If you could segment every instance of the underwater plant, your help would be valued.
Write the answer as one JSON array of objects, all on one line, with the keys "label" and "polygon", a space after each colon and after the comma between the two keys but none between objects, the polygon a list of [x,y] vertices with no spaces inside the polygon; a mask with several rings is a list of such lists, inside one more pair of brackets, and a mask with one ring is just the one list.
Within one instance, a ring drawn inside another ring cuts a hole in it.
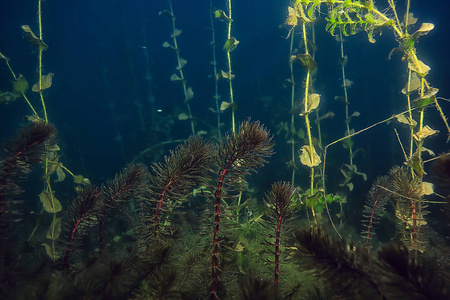
[{"label": "underwater plant", "polygon": [[273,154],[273,145],[272,138],[267,130],[258,122],[247,120],[240,125],[236,134],[227,135],[218,150],[214,158],[214,164],[213,169],[214,173],[217,177],[212,179],[209,189],[214,202],[212,250],[211,273],[211,286],[210,293],[211,299],[216,299],[220,298],[220,274],[221,272],[219,259],[220,253],[219,245],[221,244],[220,229],[223,225],[222,218],[225,213],[223,208],[226,200],[231,198],[238,197],[243,188],[244,176],[256,171],[256,168],[264,166],[266,156],[269,157]]},{"label": "underwater plant", "polygon": [[227,21],[227,39],[223,47],[223,48],[226,53],[227,63],[228,69],[226,72],[222,70],[219,71],[216,76],[216,80],[223,78],[228,80],[229,86],[229,102],[223,100],[220,106],[220,110],[223,111],[229,109],[231,110],[231,122],[232,130],[233,134],[236,134],[236,130],[235,111],[237,106],[234,100],[234,93],[232,81],[236,76],[232,73],[231,52],[235,50],[239,43],[239,41],[234,37],[232,37],[231,31],[233,22],[232,15],[232,0],[226,0],[227,8],[227,13],[222,10],[216,10],[214,13],[216,18],[222,21]]},{"label": "underwater plant", "polygon": [[387,176],[383,176],[376,179],[372,186],[365,204],[363,214],[363,225],[367,228],[362,232],[362,236],[365,240],[367,246],[373,235],[374,227],[380,222],[382,217],[384,213],[384,209],[389,202],[391,194],[387,188],[389,187],[389,179]]},{"label": "underwater plant", "polygon": [[30,124],[22,129],[14,140],[9,144],[5,148],[4,158],[0,161],[0,239],[4,239],[6,234],[10,229],[10,223],[20,220],[20,214],[16,207],[21,202],[19,196],[23,192],[17,182],[26,179],[34,165],[45,161],[45,156],[48,152],[48,146],[56,144],[56,130],[54,126],[50,124],[39,121]]},{"label": "underwater plant", "polygon": [[142,213],[144,237],[147,252],[153,240],[158,238],[163,234],[169,234],[170,222],[166,222],[169,215],[185,201],[187,196],[193,188],[201,184],[205,176],[212,158],[212,153],[213,145],[199,137],[190,137],[186,143],[180,145],[173,151],[169,155],[164,158],[164,163],[154,163],[152,167],[152,173],[150,176],[150,187],[146,190],[145,202]]},{"label": "underwater plant", "polygon": [[104,203],[101,190],[92,186],[85,186],[79,193],[79,194],[71,204],[67,212],[67,221],[65,231],[68,235],[67,244],[63,261],[66,268],[69,268],[69,256],[73,250],[74,242],[78,240],[88,233],[89,229],[97,224],[98,222],[97,216],[101,214]]},{"label": "underwater plant", "polygon": [[177,117],[181,120],[186,120],[187,118],[190,122],[192,135],[196,135],[195,127],[190,105],[189,102],[194,96],[194,91],[193,93],[192,87],[188,87],[183,71],[183,68],[188,61],[180,57],[180,50],[177,42],[177,38],[182,32],[181,30],[176,28],[175,23],[176,18],[174,14],[171,0],[168,0],[169,10],[164,10],[159,12],[159,16],[163,14],[167,16],[171,19],[172,23],[172,31],[171,36],[173,41],[173,45],[166,41],[161,45],[165,48],[168,48],[174,51],[176,55],[177,59],[177,65],[176,69],[179,74],[173,73],[170,78],[171,81],[177,81],[181,82],[183,90],[184,98],[184,102],[186,103],[187,113],[188,111],[187,117],[185,114],[181,114]]},{"label": "underwater plant", "polygon": [[281,234],[286,235],[288,232],[285,223],[291,218],[295,211],[294,204],[296,197],[295,190],[289,183],[283,182],[277,182],[272,185],[272,189],[266,195],[266,204],[268,207],[268,212],[264,219],[267,221],[268,225],[276,233],[270,235],[271,238],[275,238],[274,247],[274,263],[275,267],[274,272],[274,281],[273,283],[275,291],[277,291],[279,282],[281,245]]},{"label": "underwater plant", "polygon": [[119,174],[116,175],[114,179],[108,181],[102,185],[101,190],[104,200],[102,209],[98,216],[100,253],[102,253],[104,247],[103,236],[103,228],[107,214],[117,212],[122,207],[132,200],[140,196],[144,191],[147,185],[148,171],[146,167],[142,164],[130,164]]}]

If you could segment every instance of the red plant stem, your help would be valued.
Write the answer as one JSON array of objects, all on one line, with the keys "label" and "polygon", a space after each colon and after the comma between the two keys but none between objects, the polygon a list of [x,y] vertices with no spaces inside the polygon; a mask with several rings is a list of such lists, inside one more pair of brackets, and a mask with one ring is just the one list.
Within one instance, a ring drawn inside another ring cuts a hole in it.
[{"label": "red plant stem", "polygon": [[222,194],[223,183],[226,175],[229,171],[229,167],[234,160],[231,160],[226,166],[220,173],[220,178],[219,176],[218,185],[215,194],[216,199],[215,206],[215,212],[214,229],[213,240],[212,263],[212,272],[211,279],[212,277],[211,292],[211,299],[218,299],[217,295],[219,270],[218,265],[218,249],[219,239],[218,241],[220,218],[221,212],[220,210]]},{"label": "red plant stem", "polygon": [[373,219],[376,206],[380,198],[379,196],[375,202],[374,203],[372,211],[371,209],[371,214],[369,223],[367,235],[366,239],[366,243],[367,245],[369,244],[370,234],[373,223]]},{"label": "red plant stem", "polygon": [[75,235],[78,230],[79,225],[81,222],[84,216],[84,213],[77,221],[75,224],[74,228],[72,229],[71,236],[67,245],[67,246],[64,259],[64,264],[66,267],[68,266],[69,258],[70,253],[73,242]]},{"label": "red plant stem", "polygon": [[413,200],[411,197],[409,197],[412,211],[413,213],[413,240],[417,245],[417,240],[416,242],[417,236],[417,215]]},{"label": "red plant stem", "polygon": [[280,240],[281,226],[283,222],[283,217],[282,212],[278,212],[277,228],[276,232],[275,249],[275,270],[274,287],[275,291],[277,291],[279,282],[279,263],[280,249],[279,251],[280,245]]},{"label": "red plant stem", "polygon": [[[153,219],[153,224],[149,229],[148,236],[149,238],[152,234],[152,228],[154,228],[153,234],[157,235],[159,230],[160,216],[162,209],[163,203],[165,199],[166,195],[168,191],[175,179],[176,178],[172,178],[166,185],[164,188],[163,192],[162,192],[157,204]],[[149,240],[148,238],[146,249],[146,251],[148,251],[150,246],[150,239]]]}]

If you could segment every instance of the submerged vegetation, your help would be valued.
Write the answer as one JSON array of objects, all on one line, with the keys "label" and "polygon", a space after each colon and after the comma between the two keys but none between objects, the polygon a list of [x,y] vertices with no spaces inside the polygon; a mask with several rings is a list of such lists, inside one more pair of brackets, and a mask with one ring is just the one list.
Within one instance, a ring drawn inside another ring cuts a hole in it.
[{"label": "submerged vegetation", "polygon": [[[399,12],[394,1],[316,0],[294,0],[285,8],[286,56],[290,106],[276,127],[275,136],[263,123],[247,118],[239,123],[235,98],[241,90],[233,86],[232,55],[238,55],[240,42],[232,35],[232,24],[239,22],[232,13],[232,0],[222,2],[223,9],[215,8],[210,0],[212,66],[214,126],[202,119],[191,104],[194,94],[183,72],[188,60],[181,58],[178,38],[183,32],[175,27],[176,2],[168,1],[168,8],[158,14],[168,16],[172,23],[171,41],[162,44],[176,54],[176,71],[167,79],[181,84],[187,113],[178,111],[174,119],[188,123],[190,135],[181,140],[166,139],[142,151],[116,175],[96,185],[81,175],[76,175],[65,166],[56,130],[46,106],[46,91],[52,87],[54,74],[43,70],[44,51],[50,47],[43,40],[41,0],[38,0],[38,35],[27,25],[21,26],[26,38],[37,51],[37,79],[30,92],[28,82],[23,75],[16,75],[6,54],[0,55],[12,77],[11,91],[0,92],[0,105],[24,99],[31,113],[13,140],[5,142],[0,161],[0,293],[6,299],[335,299],[449,299],[450,261],[448,238],[450,234],[450,152],[435,156],[429,137],[440,134],[426,117],[433,109],[450,139],[450,129],[441,105],[449,100],[437,96],[439,91],[426,79],[432,68],[422,61],[416,46],[435,26],[430,23],[417,24],[408,0],[405,12]],[[371,44],[383,30],[391,30],[397,46],[388,56],[401,53],[405,85],[397,94],[401,110],[367,127],[355,130],[359,111],[351,112],[353,99],[349,91],[353,83],[347,75],[352,60],[344,50],[353,46],[352,36],[364,31]],[[395,121],[395,135],[403,156],[386,174],[378,174],[365,198],[349,203],[356,187],[371,178],[362,168],[364,145],[357,145],[356,136],[367,135],[372,128]],[[340,138],[328,142],[327,121],[339,115],[331,111],[320,113],[327,98],[320,94],[318,72],[322,62],[316,57],[321,42],[316,34],[320,29],[335,37],[340,49],[338,62],[342,95],[334,97],[345,105]],[[279,151],[274,141],[284,140],[288,143],[286,167],[278,166],[290,181],[280,181],[275,172],[257,188],[251,178]],[[216,49],[217,20],[225,24],[223,48],[226,71],[219,70]],[[157,140],[174,121],[153,115],[150,139]],[[362,233],[350,223],[345,213],[357,211],[351,205],[365,206],[360,216],[351,216],[361,221]],[[56,189],[53,182],[63,182],[67,175],[72,177],[76,193]],[[179,144],[163,157],[154,148],[167,144]],[[326,159],[341,144],[344,150],[337,163]],[[44,190],[37,196],[26,192],[42,184]],[[340,172],[339,184],[330,185],[330,178]],[[231,122],[222,123],[226,113],[231,113]],[[153,107],[155,102],[151,90],[147,96]],[[153,156],[149,164],[144,163],[149,153]],[[35,204],[39,204],[40,212],[31,211]],[[206,123],[211,132],[199,130]],[[140,111],[140,121],[145,129],[145,121]],[[228,98],[220,103],[220,92]],[[331,175],[329,164],[338,171]],[[220,82],[226,82],[226,88],[222,92]],[[446,224],[442,229],[430,223]],[[150,69],[147,53],[146,72]],[[152,77],[146,73],[146,82]]]}]

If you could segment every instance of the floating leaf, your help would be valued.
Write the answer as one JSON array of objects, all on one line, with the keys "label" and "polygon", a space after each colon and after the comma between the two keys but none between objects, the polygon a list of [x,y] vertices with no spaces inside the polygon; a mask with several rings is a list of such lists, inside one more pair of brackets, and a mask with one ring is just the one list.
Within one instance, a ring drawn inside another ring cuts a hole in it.
[{"label": "floating leaf", "polygon": [[350,193],[352,191],[354,187],[353,183],[349,182],[348,184],[347,182],[347,188],[348,186]]},{"label": "floating leaf", "polygon": [[229,109],[235,110],[237,108],[237,104],[235,103],[231,103],[224,101],[221,103],[220,110],[221,111],[223,111]]},{"label": "floating leaf", "polygon": [[347,65],[348,61],[348,56],[346,55],[343,57],[339,58],[339,63],[340,65],[345,67]]},{"label": "floating leaf", "polygon": [[353,81],[349,80],[350,79],[345,79],[344,83],[341,85],[344,87],[349,87],[349,88],[353,85]]},{"label": "floating leaf", "polygon": [[423,108],[433,103],[434,103],[435,98],[434,96],[430,97],[425,97],[425,94],[424,97],[417,99],[413,100],[413,107],[416,108]]},{"label": "floating leaf", "polygon": [[354,145],[354,143],[352,139],[351,138],[347,138],[343,140],[342,143],[343,148],[348,149],[352,149]]},{"label": "floating leaf", "polygon": [[27,81],[21,73],[18,78],[14,80],[13,85],[13,89],[15,93],[24,94],[28,89],[29,85]]},{"label": "floating leaf", "polygon": [[49,73],[48,75],[45,75],[41,77],[41,86],[39,86],[39,82],[33,85],[32,90],[34,92],[40,92],[51,87],[52,83],[52,79],[54,75],[53,73]]},{"label": "floating leaf", "polygon": [[402,90],[401,92],[406,95],[407,94],[420,88],[421,84],[420,79],[417,74],[418,73],[412,73],[411,76],[409,87],[408,86],[408,82]]},{"label": "floating leaf", "polygon": [[45,243],[41,244],[45,247],[47,255],[53,260],[55,261],[56,260],[60,257],[58,253],[56,251],[55,247],[51,247],[53,246],[46,244],[48,243]]},{"label": "floating leaf", "polygon": [[175,51],[178,49],[176,48],[169,43],[170,42],[165,41],[162,46],[165,48],[169,48]]},{"label": "floating leaf", "polygon": [[239,43],[239,42],[236,38],[232,37],[231,38],[227,40],[223,48],[224,50],[228,52],[232,52],[237,46]]},{"label": "floating leaf", "polygon": [[321,160],[314,147],[312,146],[306,145],[301,148],[300,160],[302,164],[307,166],[311,168],[317,166],[321,163]]},{"label": "floating leaf", "polygon": [[180,81],[183,79],[181,78],[176,74],[175,73],[171,75],[170,78],[171,81]]},{"label": "floating leaf", "polygon": [[[222,70],[221,70],[217,73],[216,78],[218,80],[222,78],[229,79],[230,79],[229,73],[225,72]],[[235,77],[235,75],[231,75],[231,79],[234,79]]]},{"label": "floating leaf", "polygon": [[426,174],[423,169],[421,161],[417,152],[415,153],[414,153],[412,157],[408,160],[406,164],[412,168],[418,176],[422,176],[425,174]]},{"label": "floating leaf", "polygon": [[335,115],[334,112],[330,111],[325,114],[321,116],[317,119],[315,121],[316,124],[320,123],[319,122],[328,118],[334,118]]},{"label": "floating leaf", "polygon": [[[409,13],[408,16],[408,24],[405,25],[412,25],[416,24],[416,23],[418,19],[413,16],[413,13]],[[406,22],[406,15],[407,17],[406,13],[403,19],[403,24],[407,23]]]},{"label": "floating leaf", "polygon": [[414,120],[408,117],[407,117],[403,114],[396,116],[396,120],[400,123],[405,124],[409,126],[414,127],[417,125],[417,122]]},{"label": "floating leaf", "polygon": [[417,31],[412,34],[412,36],[415,40],[419,36],[428,34],[428,33],[435,28],[434,24],[430,23],[423,23]]},{"label": "floating leaf", "polygon": [[176,69],[180,70],[181,69],[182,69],[187,62],[188,61],[182,58],[180,58],[179,61],[179,63]]},{"label": "floating leaf", "polygon": [[171,35],[172,38],[179,36],[182,32],[182,30],[175,28]]},{"label": "floating leaf", "polygon": [[38,123],[43,121],[43,120],[35,115],[29,115],[25,117],[28,119],[27,120],[34,123]]},{"label": "floating leaf", "polygon": [[311,21],[306,15],[304,12],[302,5],[297,5],[296,7],[298,11],[299,16],[302,22],[305,23],[311,22]]},{"label": "floating leaf", "polygon": [[28,41],[33,45],[39,49],[44,50],[44,51],[48,49],[48,46],[40,39],[33,33],[29,25],[23,25],[21,28],[26,34]]},{"label": "floating leaf", "polygon": [[432,183],[426,182],[422,182],[421,195],[430,195],[434,193],[434,185]]},{"label": "floating leaf", "polygon": [[81,175],[74,175],[74,183],[77,184],[88,185],[90,184],[90,180],[89,179],[84,177]]},{"label": "floating leaf", "polygon": [[10,92],[3,92],[5,93],[0,93],[0,104],[2,103],[6,103],[15,101],[19,96],[20,98],[19,94],[15,94]]},{"label": "floating leaf", "polygon": [[186,92],[187,101],[191,100],[194,96],[194,93],[191,87],[189,87]]},{"label": "floating leaf", "polygon": [[423,62],[419,60],[415,61],[411,61],[411,59],[408,63],[408,68],[417,73],[419,76],[423,77],[432,69],[427,65],[423,63]]},{"label": "floating leaf", "polygon": [[420,148],[422,149],[422,152],[427,152],[429,155],[434,157],[435,155],[434,151],[433,151],[430,149],[424,147]]},{"label": "floating leaf", "polygon": [[310,94],[308,98],[308,110],[301,113],[300,116],[303,116],[315,109],[319,106],[320,102],[320,95],[315,93],[311,94]]},{"label": "floating leaf", "polygon": [[345,104],[349,104],[349,102],[347,102],[343,96],[336,96],[335,95],[334,100],[342,102]]},{"label": "floating leaf", "polygon": [[60,236],[61,230],[61,218],[55,218],[52,222],[47,232],[47,239],[56,240]]},{"label": "floating leaf", "polygon": [[170,13],[171,12],[166,9],[163,9],[165,10],[159,12],[158,14],[160,17],[163,13],[164,14],[169,17],[172,18],[174,18],[174,15]]},{"label": "floating leaf", "polygon": [[[317,64],[313,59],[309,53],[307,54],[299,54],[294,58],[300,60],[303,68],[308,71],[308,70],[311,71],[317,68]],[[292,61],[292,58],[291,59]]]},{"label": "floating leaf", "polygon": [[440,131],[431,129],[428,125],[427,125],[423,127],[421,131],[418,132],[413,135],[416,140],[419,141],[420,141],[426,138],[427,137],[431,136],[438,133]]},{"label": "floating leaf", "polygon": [[285,24],[289,26],[296,27],[298,24],[298,19],[300,16],[297,11],[297,10],[289,6],[288,7],[288,16],[285,22]]},{"label": "floating leaf", "polygon": [[436,95],[439,91],[439,89],[433,87],[429,87],[431,88],[428,88],[427,92],[423,95],[423,98],[428,98]]},{"label": "floating leaf", "polygon": [[356,111],[354,112],[353,112],[351,116],[349,118],[355,117],[359,117],[360,115],[361,114],[357,111]]},{"label": "floating leaf", "polygon": [[222,21],[227,20],[229,20],[229,18],[223,10],[217,10],[214,12],[215,18],[217,18]]},{"label": "floating leaf", "polygon": [[52,193],[46,192],[44,191],[39,194],[40,201],[43,203],[44,210],[50,213],[56,213],[62,210],[62,208],[61,204],[58,199],[56,199]]},{"label": "floating leaf", "polygon": [[56,169],[57,178],[56,182],[60,182],[64,181],[66,177],[66,173],[64,171],[62,167],[62,163],[59,163]]},{"label": "floating leaf", "polygon": [[188,120],[189,118],[189,116],[185,113],[180,113],[178,116],[178,120]]},{"label": "floating leaf", "polygon": [[49,176],[55,172],[59,164],[58,161],[59,157],[56,157],[53,161],[53,163],[49,164],[48,167],[48,171],[46,172],[46,176]]}]

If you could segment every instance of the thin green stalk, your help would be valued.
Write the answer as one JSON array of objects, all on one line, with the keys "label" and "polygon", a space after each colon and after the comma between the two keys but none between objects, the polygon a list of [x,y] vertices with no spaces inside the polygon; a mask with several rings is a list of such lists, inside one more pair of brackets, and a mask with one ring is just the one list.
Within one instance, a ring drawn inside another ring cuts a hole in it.
[{"label": "thin green stalk", "polygon": [[[347,87],[346,82],[345,67],[344,63],[341,64],[342,76],[343,88],[344,92],[345,106],[345,110],[346,130],[348,136],[350,134],[349,115],[349,105]],[[342,30],[339,31],[340,37],[340,44],[341,56],[342,60],[344,58],[344,54],[343,39]],[[349,146],[349,159],[350,165],[353,165],[353,150],[351,146]]]},{"label": "thin green stalk", "polygon": [[214,23],[214,15],[213,2],[214,1],[210,0],[210,20],[212,36],[211,44],[212,48],[212,54],[213,58],[212,65],[213,63],[214,85],[214,97],[216,106],[217,122],[218,139],[220,140],[222,139],[221,134],[221,114],[219,102],[218,84],[217,75],[217,71],[216,48],[215,28]]},{"label": "thin green stalk", "polygon": [[185,78],[182,70],[183,66],[181,62],[180,53],[177,42],[176,33],[175,35],[176,30],[174,13],[173,12],[172,1],[168,0],[170,11],[172,23],[173,35],[172,33],[175,51],[177,58],[178,68],[177,68],[180,74],[181,81],[183,89],[186,106],[188,111],[188,115],[190,120],[192,135],[196,135],[193,118],[189,102],[188,91]]},{"label": "thin green stalk", "polygon": [[[296,154],[295,147],[295,141],[292,131],[291,133],[291,150],[292,158],[291,156],[292,164],[292,174],[291,185],[294,186],[296,169],[295,158]],[[295,105],[295,81],[293,67],[293,62],[291,59],[289,65],[290,69],[291,91],[291,110],[293,110]],[[293,49],[293,45],[295,33],[295,28],[293,28],[291,34],[290,43],[290,47],[289,51],[290,55],[292,55]],[[295,115],[291,113],[291,130],[296,128],[295,127]]]},{"label": "thin green stalk", "polygon": [[[308,67],[306,78],[304,96],[304,101],[305,121],[307,132],[308,140],[311,156],[315,152],[312,140],[311,127],[309,118],[308,107],[309,90],[311,73]],[[310,53],[308,51],[306,31],[306,26],[305,22],[302,22],[302,29],[305,52],[306,55]],[[311,197],[314,193],[314,167],[310,167],[310,191]],[[312,214],[314,219],[314,222],[317,223],[316,215],[314,209],[311,207]]]},{"label": "thin green stalk", "polygon": [[[232,120],[232,130],[233,134],[236,134],[235,115],[234,95],[233,91],[232,80],[232,73],[230,49],[228,49],[227,52],[228,77],[229,83],[229,93],[231,106]],[[228,15],[228,23],[227,36],[227,40],[231,39],[232,19],[232,9],[231,0],[227,0],[228,6],[227,5]]]}]

